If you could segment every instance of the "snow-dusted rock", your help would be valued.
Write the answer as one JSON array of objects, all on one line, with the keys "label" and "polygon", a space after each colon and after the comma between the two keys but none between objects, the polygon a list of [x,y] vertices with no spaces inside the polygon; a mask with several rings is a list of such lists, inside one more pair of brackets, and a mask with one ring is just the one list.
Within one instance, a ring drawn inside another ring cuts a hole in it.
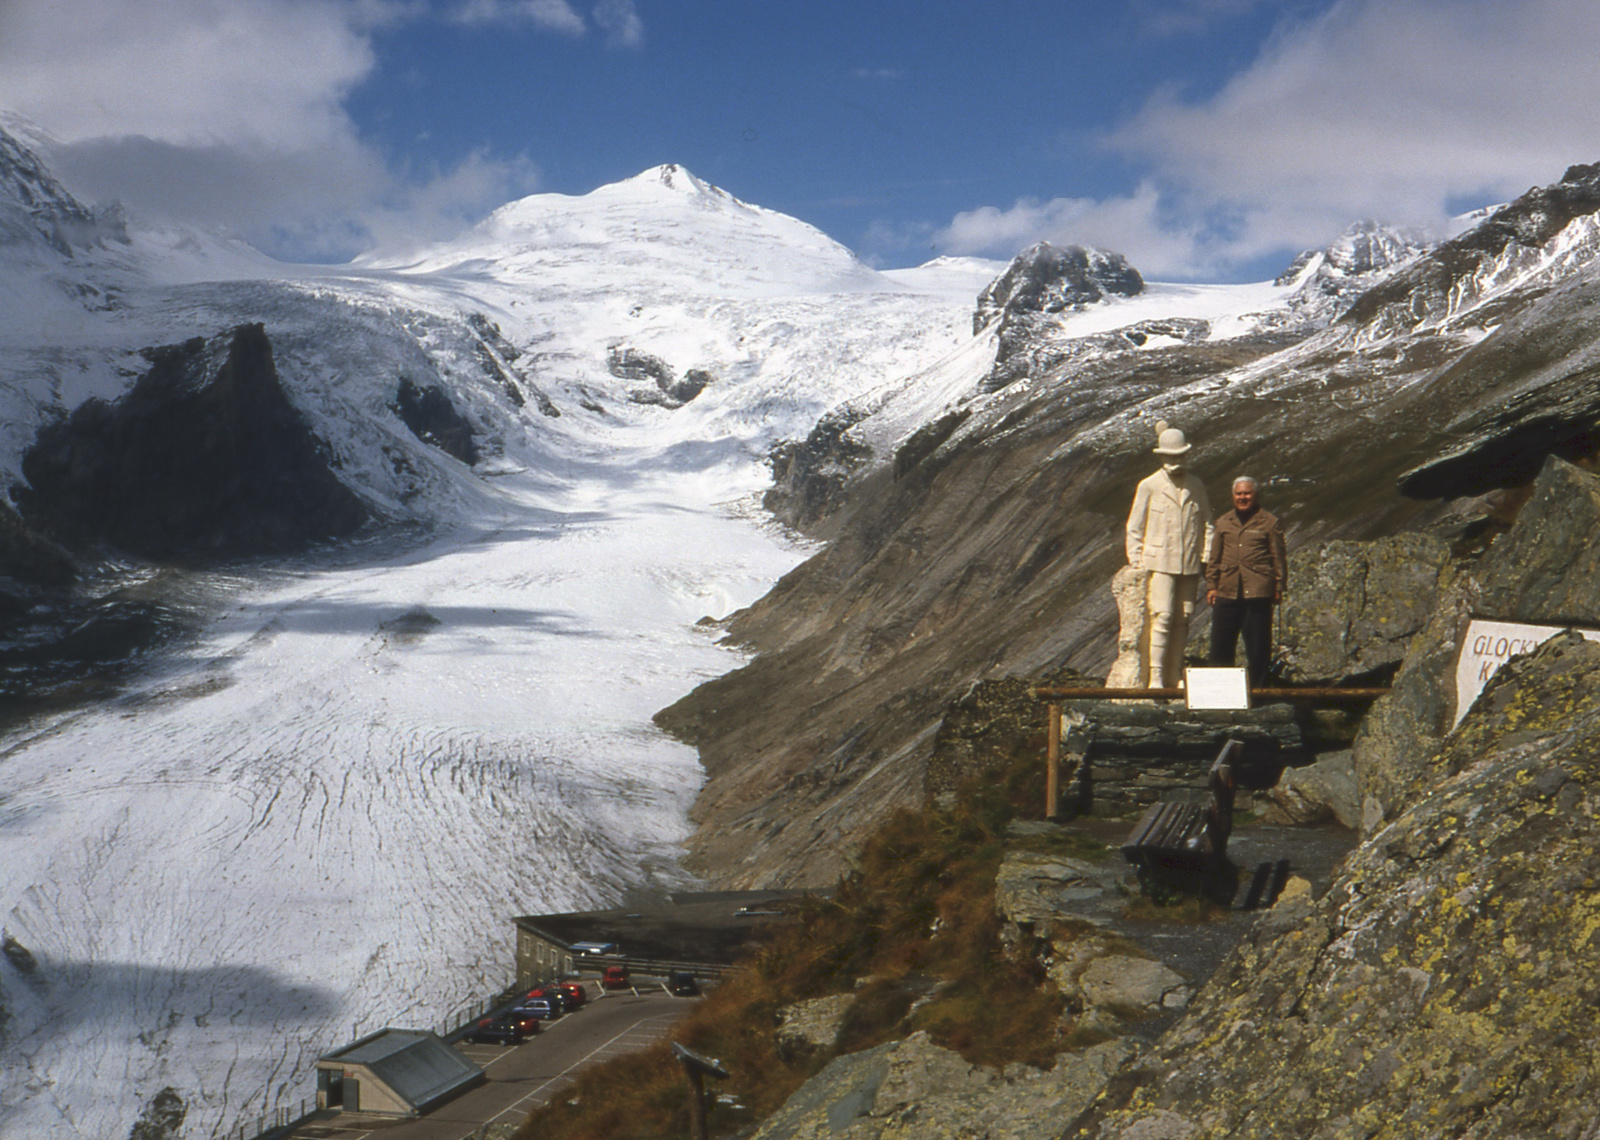
[{"label": "snow-dusted rock", "polygon": [[973,319],[974,334],[1003,319],[1034,313],[1049,314],[1078,308],[1111,296],[1134,297],[1145,289],[1142,277],[1120,253],[1073,245],[1062,248],[1041,241],[1027,248],[979,295]]}]

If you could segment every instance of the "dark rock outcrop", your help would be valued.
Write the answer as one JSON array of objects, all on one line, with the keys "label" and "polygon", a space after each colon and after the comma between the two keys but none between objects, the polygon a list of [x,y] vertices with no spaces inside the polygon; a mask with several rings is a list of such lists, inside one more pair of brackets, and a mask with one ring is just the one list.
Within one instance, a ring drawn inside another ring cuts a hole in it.
[{"label": "dark rock outcrop", "polygon": [[369,510],[332,472],[327,451],[280,386],[266,332],[260,324],[242,326],[209,342],[201,338],[148,352],[152,368],[116,403],[88,400],[63,421],[43,429],[21,464],[29,484],[19,503],[29,521],[69,543],[106,544],[146,558],[184,563],[288,552],[353,532],[370,518]]},{"label": "dark rock outcrop", "polygon": [[469,466],[476,464],[480,458],[471,423],[457,411],[444,391],[436,387],[420,387],[407,377],[401,377],[397,389],[394,410],[417,438],[436,447]]},{"label": "dark rock outcrop", "polygon": [[1566,634],[1504,668],[1435,760],[1443,780],[1351,856],[1341,877],[1322,899],[1277,907],[1260,921],[1149,1058],[1124,1071],[1066,1135],[1111,1140],[1153,1137],[1534,1136],[1582,1138],[1600,1129],[1600,1107],[1591,1095],[1600,1078],[1594,1028],[1600,1013],[1600,668],[1600,646]]},{"label": "dark rock outcrop", "polygon": [[187,1105],[178,1090],[169,1086],[163,1088],[152,1097],[130,1131],[129,1140],[178,1140],[182,1135],[182,1126],[187,1114]]},{"label": "dark rock outcrop", "polygon": [[974,334],[999,320],[1031,313],[1058,313],[1113,296],[1136,296],[1144,290],[1143,279],[1121,254],[1074,245],[1062,248],[1041,241],[1021,252],[1001,275],[980,293],[973,321]]},{"label": "dark rock outcrop", "polygon": [[974,334],[993,326],[997,340],[996,361],[981,387],[987,391],[999,390],[1023,376],[1050,368],[1075,357],[1106,350],[1142,346],[1152,334],[1186,340],[1203,335],[1208,323],[1198,320],[1161,321],[1161,328],[1147,331],[1134,327],[1102,335],[1088,342],[1058,336],[1059,314],[1116,296],[1133,296],[1143,291],[1144,281],[1120,254],[1074,246],[1060,249],[1042,241],[1019,254],[1004,273],[981,292],[973,318]]},{"label": "dark rock outcrop", "polygon": [[473,348],[474,355],[482,371],[497,382],[513,405],[521,408],[526,402],[525,389],[531,395],[542,415],[558,419],[561,414],[546,392],[515,366],[523,354],[503,333],[499,325],[482,312],[474,312],[467,315],[466,322],[476,338]]},{"label": "dark rock outcrop", "polygon": [[841,504],[848,481],[871,460],[872,450],[849,434],[849,430],[865,416],[866,412],[843,406],[820,419],[803,441],[785,441],[775,445],[768,457],[774,484],[763,496],[763,506],[790,526],[808,530]]},{"label": "dark rock outcrop", "polygon": [[1340,684],[1362,679],[1387,680],[1399,667],[1412,637],[1423,628],[1432,612],[1438,579],[1449,552],[1442,542],[1421,534],[1405,534],[1366,542],[1332,541],[1299,548],[1290,556],[1289,589],[1278,617],[1279,668],[1285,681],[1300,684]]},{"label": "dark rock outcrop", "polygon": [[620,345],[611,349],[608,355],[608,370],[619,379],[652,382],[655,387],[631,391],[628,398],[633,402],[676,408],[692,400],[714,381],[715,377],[704,369],[692,368],[680,379],[671,365],[654,355]]}]

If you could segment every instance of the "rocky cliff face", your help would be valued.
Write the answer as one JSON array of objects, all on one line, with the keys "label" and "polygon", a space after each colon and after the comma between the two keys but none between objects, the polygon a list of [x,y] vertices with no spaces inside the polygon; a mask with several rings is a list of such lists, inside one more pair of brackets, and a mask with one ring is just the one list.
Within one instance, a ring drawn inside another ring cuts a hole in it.
[{"label": "rocky cliff face", "polygon": [[29,517],[71,541],[109,546],[149,558],[192,562],[297,550],[316,541],[349,534],[371,517],[365,505],[333,475],[326,451],[279,385],[268,339],[261,325],[250,325],[209,341],[200,338],[151,352],[149,372],[115,403],[92,400],[80,405],[67,419],[44,429],[22,462],[29,487],[22,500]]},{"label": "rocky cliff face", "polygon": [[1434,761],[1453,773],[1360,847],[1331,891],[1319,900],[1278,908],[1263,920],[1151,1057],[1117,1077],[1094,1108],[1067,1134],[1100,1139],[1389,1135],[1587,1137],[1600,1127],[1595,1030],[1600,1004],[1600,647],[1566,634],[1503,670]]},{"label": "rocky cliff face", "polygon": [[1600,478],[1553,457],[1546,464],[1510,530],[1497,539],[1477,565],[1450,571],[1427,624],[1414,640],[1389,697],[1373,709],[1355,742],[1354,761],[1364,800],[1364,823],[1373,829],[1407,808],[1451,770],[1441,767],[1437,752],[1457,719],[1454,668],[1468,620],[1473,616],[1511,621],[1591,626],[1600,620],[1600,574],[1593,537],[1600,524]]},{"label": "rocky cliff face", "polygon": [[0,245],[41,241],[62,256],[70,256],[74,248],[106,241],[127,241],[126,222],[120,209],[93,210],[76,200],[30,149],[5,130],[0,128]]},{"label": "rocky cliff face", "polygon": [[[1434,530],[1443,541],[1464,542],[1488,525],[1489,505],[1473,498],[1488,484],[1530,478],[1550,453],[1573,455],[1582,437],[1554,447],[1547,436],[1519,430],[1553,406],[1574,420],[1600,415],[1589,363],[1600,341],[1593,266],[1572,259],[1588,245],[1600,200],[1582,171],[1499,212],[1487,233],[1474,232],[1423,255],[1321,332],[1271,335],[1075,356],[992,394],[969,401],[947,435],[905,464],[880,456],[854,473],[825,526],[833,542],[728,624],[730,639],[759,653],[748,667],[707,684],[659,715],[659,724],[700,747],[709,778],[695,810],[692,865],[729,886],[828,882],[841,868],[853,837],[894,806],[921,798],[933,738],[947,705],[976,681],[1064,666],[1104,674],[1116,643],[1110,576],[1123,562],[1121,528],[1135,482],[1153,470],[1152,425],[1166,418],[1197,443],[1192,463],[1219,503],[1232,476],[1246,469],[1265,481],[1264,501],[1289,527],[1291,545]],[[1397,495],[1399,479],[1470,447],[1501,449],[1493,479],[1467,461]]]}]

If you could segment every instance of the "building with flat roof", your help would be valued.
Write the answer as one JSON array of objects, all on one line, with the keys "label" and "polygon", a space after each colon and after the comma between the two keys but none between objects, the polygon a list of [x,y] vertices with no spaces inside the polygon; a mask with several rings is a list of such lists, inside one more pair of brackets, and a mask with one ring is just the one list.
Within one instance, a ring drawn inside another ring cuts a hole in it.
[{"label": "building with flat roof", "polygon": [[430,1031],[385,1028],[317,1060],[317,1108],[342,1108],[346,1111],[416,1117],[447,1098],[487,1080],[481,1068]]},{"label": "building with flat roof", "polygon": [[[658,902],[611,910],[516,917],[517,932],[516,962],[519,988],[623,960],[636,967],[655,963],[663,969],[718,972],[758,946],[777,923],[792,921],[798,900],[812,891],[678,892]],[[611,953],[584,952],[593,945],[614,947]]]}]

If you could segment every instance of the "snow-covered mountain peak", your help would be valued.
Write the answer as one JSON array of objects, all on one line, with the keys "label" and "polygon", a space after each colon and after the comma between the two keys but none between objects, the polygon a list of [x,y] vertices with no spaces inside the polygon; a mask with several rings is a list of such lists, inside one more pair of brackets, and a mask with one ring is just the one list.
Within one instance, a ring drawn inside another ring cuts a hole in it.
[{"label": "snow-covered mountain peak", "polygon": [[1347,275],[1364,275],[1391,270],[1415,257],[1431,245],[1424,234],[1413,229],[1388,226],[1373,220],[1364,220],[1351,224],[1327,249],[1327,261],[1330,266]]},{"label": "snow-covered mountain peak", "polygon": [[746,204],[720,188],[696,176],[686,168],[674,163],[669,163],[647,169],[639,174],[616,185],[644,187],[661,187],[680,194],[701,196],[720,202],[726,202],[749,208]]},{"label": "snow-covered mountain peak", "polygon": [[431,274],[470,271],[475,278],[491,277],[519,287],[561,291],[658,294],[663,289],[674,295],[763,296],[887,290],[895,287],[855,258],[849,250],[810,225],[780,212],[746,203],[675,164],[667,164],[581,195],[538,193],[504,205],[463,235],[404,255],[380,251],[356,259],[360,268]]}]

